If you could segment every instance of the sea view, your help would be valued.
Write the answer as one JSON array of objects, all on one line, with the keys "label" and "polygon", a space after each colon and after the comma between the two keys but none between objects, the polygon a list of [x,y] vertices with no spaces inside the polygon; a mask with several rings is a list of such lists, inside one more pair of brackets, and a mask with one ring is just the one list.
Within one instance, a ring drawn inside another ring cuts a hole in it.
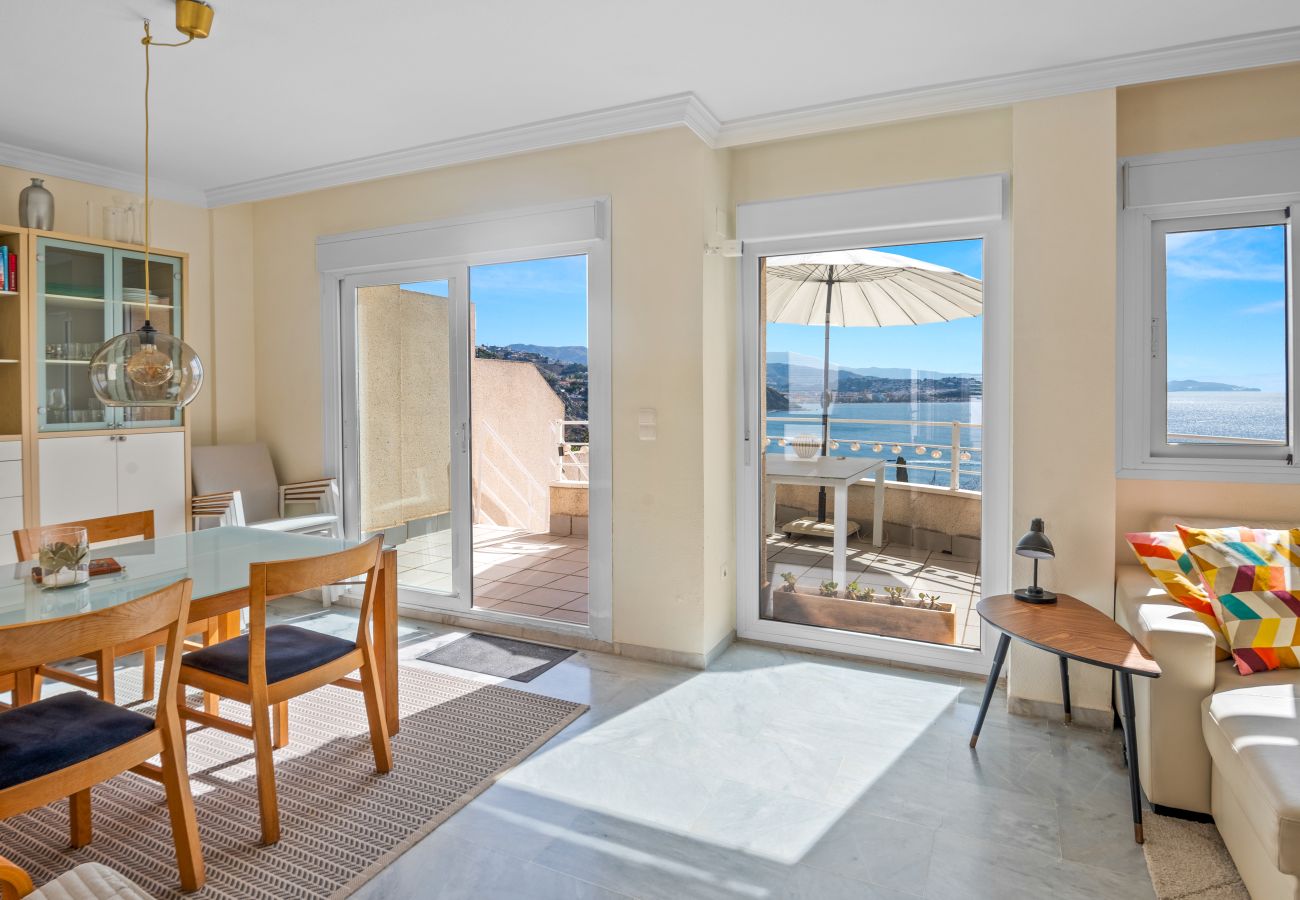
[{"label": "sea view", "polygon": [[[981,421],[980,401],[919,403],[903,402],[836,403],[831,407],[831,437],[841,443],[832,455],[896,459],[899,454],[907,458],[908,482],[946,487],[950,485],[951,425],[927,426],[915,422],[976,423]],[[1168,403],[1168,429],[1172,434],[1205,435],[1280,441],[1286,439],[1285,395],[1276,392],[1170,392]],[[807,434],[820,438],[820,407],[815,404],[793,404],[789,411],[773,411],[767,421],[766,436],[771,439],[765,452],[784,455],[788,451],[776,441]],[[971,451],[971,459],[962,463],[961,488],[980,491],[983,436],[981,427],[962,428],[962,445]],[[928,452],[922,458],[913,447],[904,446],[901,454],[890,452],[893,444],[924,444]],[[887,468],[886,478],[900,481],[897,465]],[[886,420],[904,424],[866,424],[848,420]],[[942,453],[937,461],[931,454],[936,449]],[[861,443],[856,451],[849,445],[856,440]],[[873,451],[874,442],[882,445],[880,452]]]}]

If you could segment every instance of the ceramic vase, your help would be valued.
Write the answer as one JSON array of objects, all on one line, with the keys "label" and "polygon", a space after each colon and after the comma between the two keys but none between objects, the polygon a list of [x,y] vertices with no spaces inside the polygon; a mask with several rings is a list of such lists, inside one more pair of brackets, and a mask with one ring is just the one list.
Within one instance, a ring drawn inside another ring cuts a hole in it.
[{"label": "ceramic vase", "polygon": [[21,191],[19,201],[19,226],[43,230],[52,230],[54,219],[54,198],[50,191],[43,186],[43,178],[32,178],[32,184]]}]

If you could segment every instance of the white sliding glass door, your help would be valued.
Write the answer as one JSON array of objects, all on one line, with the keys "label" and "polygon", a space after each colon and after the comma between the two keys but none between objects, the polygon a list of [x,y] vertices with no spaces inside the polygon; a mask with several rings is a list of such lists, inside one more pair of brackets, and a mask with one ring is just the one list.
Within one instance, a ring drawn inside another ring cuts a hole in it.
[{"label": "white sliding glass door", "polygon": [[398,551],[398,583],[402,606],[462,612],[471,606],[472,586],[470,548],[472,543],[467,485],[469,472],[467,282],[464,266],[438,269],[382,272],[343,280],[343,393],[345,517],[348,534],[361,539],[380,532]]}]

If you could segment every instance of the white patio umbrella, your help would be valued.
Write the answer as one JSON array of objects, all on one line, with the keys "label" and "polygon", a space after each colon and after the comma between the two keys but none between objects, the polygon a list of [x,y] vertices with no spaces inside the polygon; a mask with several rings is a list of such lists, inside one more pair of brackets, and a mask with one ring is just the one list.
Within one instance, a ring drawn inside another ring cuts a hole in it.
[{"label": "white patio umbrella", "polygon": [[[830,374],[829,350],[831,326],[860,327],[884,327],[938,323],[982,315],[982,282],[954,270],[899,255],[870,250],[850,250],[767,258],[766,271],[766,317],[769,322],[825,326],[822,396],[822,454],[827,455],[829,438]],[[825,488],[819,495],[818,521],[825,521]]]}]

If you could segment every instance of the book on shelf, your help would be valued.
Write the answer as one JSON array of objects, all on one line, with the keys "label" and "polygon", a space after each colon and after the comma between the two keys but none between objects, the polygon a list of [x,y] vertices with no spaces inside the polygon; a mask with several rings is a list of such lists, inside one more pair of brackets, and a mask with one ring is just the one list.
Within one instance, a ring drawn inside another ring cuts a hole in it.
[{"label": "book on shelf", "polygon": [[7,246],[0,244],[0,291],[17,291],[17,254]]}]

